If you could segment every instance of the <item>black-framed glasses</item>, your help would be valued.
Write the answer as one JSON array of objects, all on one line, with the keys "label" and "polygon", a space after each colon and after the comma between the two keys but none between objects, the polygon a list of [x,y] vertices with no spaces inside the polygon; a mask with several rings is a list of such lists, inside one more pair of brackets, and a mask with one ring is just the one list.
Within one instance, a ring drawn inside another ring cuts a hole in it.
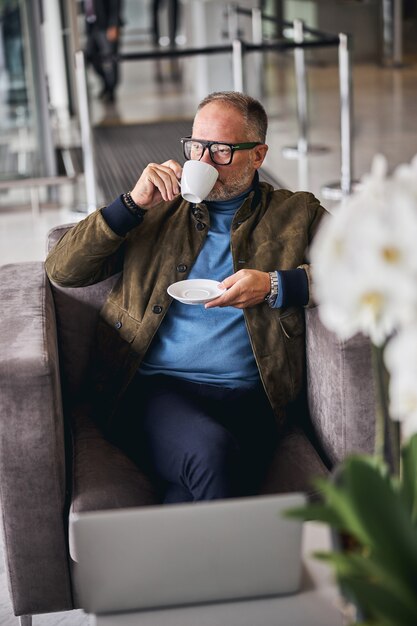
[{"label": "black-framed glasses", "polygon": [[238,150],[247,150],[263,143],[259,142],[249,142],[233,144],[214,141],[208,141],[197,139],[190,137],[186,137],[181,139],[184,157],[187,160],[201,160],[207,148],[212,162],[218,165],[229,165],[232,161],[234,152]]}]

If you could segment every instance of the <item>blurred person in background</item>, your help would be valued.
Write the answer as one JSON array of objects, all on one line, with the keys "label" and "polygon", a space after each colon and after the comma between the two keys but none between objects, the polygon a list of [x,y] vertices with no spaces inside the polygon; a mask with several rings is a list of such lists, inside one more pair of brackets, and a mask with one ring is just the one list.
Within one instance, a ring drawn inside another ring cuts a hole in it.
[{"label": "blurred person in background", "polygon": [[115,94],[119,79],[119,71],[117,58],[120,38],[120,29],[123,23],[121,15],[122,9],[122,0],[84,0],[84,8],[86,23],[86,31],[87,39],[85,51],[87,62],[91,64],[98,75],[102,80],[102,87],[99,97],[105,101],[111,103],[115,101]]}]

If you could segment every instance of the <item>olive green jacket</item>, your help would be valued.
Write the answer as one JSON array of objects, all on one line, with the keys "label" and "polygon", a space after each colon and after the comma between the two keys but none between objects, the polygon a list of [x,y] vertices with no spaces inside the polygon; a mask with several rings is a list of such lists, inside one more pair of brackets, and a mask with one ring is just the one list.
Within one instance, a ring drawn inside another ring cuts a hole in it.
[{"label": "olive green jacket", "polygon": [[[100,400],[100,411],[114,416],[125,391],[150,345],[172,301],[166,289],[172,283],[186,278],[203,245],[210,227],[210,216],[206,204],[192,205],[178,197],[168,203],[163,202],[148,211],[142,223],[122,237],[112,231],[98,209],[66,233],[51,252],[46,261],[46,270],[51,280],[64,287],[82,287],[102,280],[119,271],[121,275],[101,311],[93,365],[94,391]],[[312,193],[275,190],[267,183],[260,183],[236,212],[231,226],[231,249],[235,271],[245,268],[267,271],[293,269],[305,263],[307,250],[324,211]],[[244,317],[261,380],[278,420],[282,419],[282,408],[297,395],[302,382],[304,358],[304,316],[301,308],[272,309],[264,302],[244,310]]]}]

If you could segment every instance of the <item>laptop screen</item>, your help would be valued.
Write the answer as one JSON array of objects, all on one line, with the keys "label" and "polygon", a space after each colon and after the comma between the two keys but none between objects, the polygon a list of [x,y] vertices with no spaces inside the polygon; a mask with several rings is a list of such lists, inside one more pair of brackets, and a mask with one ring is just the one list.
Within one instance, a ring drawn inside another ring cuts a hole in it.
[{"label": "laptop screen", "polygon": [[84,513],[73,516],[70,522],[72,553],[76,561],[75,568],[76,587],[80,604],[86,611],[97,614],[245,598],[294,593],[299,589],[301,574],[301,543],[302,523],[282,516],[286,509],[302,505],[306,500],[302,494],[281,495],[213,501],[189,504],[167,505]]}]

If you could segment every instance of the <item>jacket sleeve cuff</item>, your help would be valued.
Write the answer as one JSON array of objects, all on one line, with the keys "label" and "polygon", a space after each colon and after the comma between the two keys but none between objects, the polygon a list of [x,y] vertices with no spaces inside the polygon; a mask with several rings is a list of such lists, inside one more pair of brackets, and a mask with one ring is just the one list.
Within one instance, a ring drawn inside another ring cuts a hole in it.
[{"label": "jacket sleeve cuff", "polygon": [[104,219],[110,228],[118,235],[123,237],[131,230],[140,224],[143,220],[143,216],[133,214],[125,205],[122,200],[122,196],[119,196],[110,204],[102,209],[101,212]]},{"label": "jacket sleeve cuff", "polygon": [[278,295],[273,308],[277,308],[295,306],[306,306],[309,300],[309,287],[307,275],[303,268],[296,268],[298,269],[286,270],[281,270],[277,272],[278,276]]}]

